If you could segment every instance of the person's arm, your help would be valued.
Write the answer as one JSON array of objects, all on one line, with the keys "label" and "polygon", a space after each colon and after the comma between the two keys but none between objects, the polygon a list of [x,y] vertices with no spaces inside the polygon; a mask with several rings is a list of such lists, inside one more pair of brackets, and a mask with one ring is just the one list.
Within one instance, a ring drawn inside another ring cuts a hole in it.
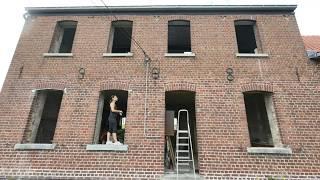
[{"label": "person's arm", "polygon": [[122,113],[122,111],[120,110],[116,110],[115,107],[115,103],[110,103],[110,108],[112,112]]}]

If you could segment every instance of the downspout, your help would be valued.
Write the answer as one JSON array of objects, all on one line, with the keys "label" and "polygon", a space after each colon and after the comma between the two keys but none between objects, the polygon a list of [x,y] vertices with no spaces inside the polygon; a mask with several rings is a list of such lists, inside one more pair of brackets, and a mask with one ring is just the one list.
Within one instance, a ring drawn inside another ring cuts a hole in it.
[{"label": "downspout", "polygon": [[28,12],[24,13],[23,16],[24,20],[27,20],[30,15]]},{"label": "downspout", "polygon": [[148,81],[149,67],[149,63],[150,59],[147,57],[145,57],[146,72],[145,77],[145,92],[144,107],[144,137],[148,137],[147,134],[146,125],[147,117],[148,115],[147,116],[148,111],[147,113],[147,108],[148,92]]},{"label": "downspout", "polygon": [[147,129],[148,110],[148,79],[150,64],[151,60],[146,54],[145,57],[144,62],[146,67],[145,80],[145,91],[144,108],[144,137],[149,138],[159,138],[162,136],[150,135],[148,134]]}]

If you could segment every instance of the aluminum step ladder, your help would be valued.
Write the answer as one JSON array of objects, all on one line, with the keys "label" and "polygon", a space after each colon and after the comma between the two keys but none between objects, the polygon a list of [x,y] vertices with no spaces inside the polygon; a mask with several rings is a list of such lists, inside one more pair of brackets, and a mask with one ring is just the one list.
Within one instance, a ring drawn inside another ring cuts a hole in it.
[{"label": "aluminum step ladder", "polygon": [[[189,173],[193,173],[194,177],[196,177],[194,161],[192,143],[189,121],[189,114],[188,110],[184,109],[182,109],[178,111],[177,129],[176,140],[176,167],[177,179],[179,175],[180,174]],[[182,122],[181,118],[182,116],[181,115],[182,113],[186,113],[186,122]],[[184,128],[180,126],[180,123],[187,123],[187,129],[182,129]]]}]

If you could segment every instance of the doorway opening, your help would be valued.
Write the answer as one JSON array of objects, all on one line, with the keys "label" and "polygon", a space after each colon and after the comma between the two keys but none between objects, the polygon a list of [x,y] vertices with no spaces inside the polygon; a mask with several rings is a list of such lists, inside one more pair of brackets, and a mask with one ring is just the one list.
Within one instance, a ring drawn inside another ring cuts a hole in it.
[{"label": "doorway opening", "polygon": [[[165,134],[166,138],[165,149],[165,157],[164,161],[165,169],[165,173],[169,174],[176,172],[176,163],[177,149],[181,150],[181,148],[177,148],[177,132],[178,112],[183,109],[187,110],[189,115],[190,134],[192,142],[192,146],[194,163],[195,172],[199,173],[198,159],[197,140],[196,120],[195,103],[195,92],[178,90],[179,91],[167,91],[165,94],[165,106],[166,110],[165,121]],[[187,113],[181,113],[179,121],[180,130],[183,129],[187,129]]]}]

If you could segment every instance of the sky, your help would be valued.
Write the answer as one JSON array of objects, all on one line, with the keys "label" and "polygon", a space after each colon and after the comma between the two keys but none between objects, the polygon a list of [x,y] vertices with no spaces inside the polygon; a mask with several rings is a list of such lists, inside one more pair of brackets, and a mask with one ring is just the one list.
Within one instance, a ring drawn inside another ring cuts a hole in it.
[{"label": "sky", "polygon": [[[24,24],[23,14],[25,13],[24,7],[28,6],[30,7],[59,6],[86,6],[90,5],[97,6],[102,6],[101,0],[27,0],[8,0],[0,6],[0,21],[2,24],[2,28],[0,28],[0,90],[2,89],[3,83],[9,67],[21,32]],[[227,4],[257,4],[261,5],[274,4],[297,4],[298,6],[296,11],[296,15],[301,34],[304,35],[320,35],[320,29],[319,16],[314,16],[319,10],[320,4],[320,0],[242,0],[179,0],[181,1],[175,0],[104,0],[106,4],[114,6],[127,5],[201,5],[212,4],[216,5]]]}]

